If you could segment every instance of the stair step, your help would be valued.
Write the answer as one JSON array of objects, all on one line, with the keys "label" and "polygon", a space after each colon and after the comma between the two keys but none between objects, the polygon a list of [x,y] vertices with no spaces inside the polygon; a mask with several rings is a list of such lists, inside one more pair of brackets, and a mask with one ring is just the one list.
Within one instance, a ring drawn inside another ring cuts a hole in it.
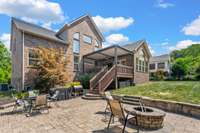
[{"label": "stair step", "polygon": [[135,102],[139,102],[141,100],[137,98],[133,98],[123,97],[123,99],[122,97],[123,101],[128,101]]},{"label": "stair step", "polygon": [[82,99],[89,100],[100,100],[104,98],[100,97],[89,97],[84,95],[83,97],[82,95]]},{"label": "stair step", "polygon": [[131,98],[136,99],[140,99],[142,97],[136,96],[124,96],[124,98]]},{"label": "stair step", "polygon": [[122,101],[123,104],[126,104],[139,106],[141,104],[139,102],[135,102],[127,101]]},{"label": "stair step", "polygon": [[102,97],[98,94],[92,93],[88,93],[84,95],[87,97]]}]

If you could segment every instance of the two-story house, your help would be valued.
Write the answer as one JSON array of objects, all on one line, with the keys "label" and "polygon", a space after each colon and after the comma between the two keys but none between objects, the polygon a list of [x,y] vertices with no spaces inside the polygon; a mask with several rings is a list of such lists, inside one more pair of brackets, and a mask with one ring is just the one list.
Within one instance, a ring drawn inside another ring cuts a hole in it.
[{"label": "two-story house", "polygon": [[150,58],[150,64],[149,66],[150,76],[153,76],[156,72],[160,70],[161,71],[163,71],[166,77],[170,76],[171,70],[170,59],[170,55],[166,54],[158,56],[152,56],[154,57]]},{"label": "two-story house", "polygon": [[96,26],[93,20],[88,14],[79,18],[68,24],[66,24],[57,32],[52,31],[33,24],[31,24],[15,18],[12,18],[11,39],[12,64],[12,79],[11,81],[13,86],[19,90],[25,87],[23,86],[29,85],[33,82],[34,76],[34,71],[33,65],[37,59],[34,55],[34,48],[39,46],[51,48],[62,48],[65,50],[67,58],[69,59],[69,65],[67,66],[68,72],[72,75],[69,80],[73,81],[76,72],[82,70],[80,63],[83,55],[92,52],[96,50],[94,49],[102,48],[102,42],[104,41],[104,37]]},{"label": "two-story house", "polygon": [[59,31],[55,32],[33,24],[14,18],[12,18],[11,39],[12,65],[12,77],[11,82],[14,87],[18,90],[22,90],[25,86],[29,86],[34,85],[34,79],[37,78],[36,75],[37,70],[33,65],[39,59],[35,56],[34,49],[39,46],[42,47],[59,49],[62,48],[65,52],[66,59],[69,61],[66,67],[68,70],[70,77],[69,82],[73,81],[79,73],[95,72],[92,70],[97,69],[96,74],[91,80],[91,89],[97,88],[101,91],[103,91],[111,84],[115,81],[115,87],[118,87],[119,83],[118,81],[125,80],[129,80],[135,83],[143,83],[149,81],[149,73],[148,69],[149,61],[151,54],[149,50],[148,45],[145,40],[138,41],[133,43],[121,46],[122,45],[114,45],[106,48],[102,48],[102,43],[104,39],[103,35],[97,27],[91,16],[85,15],[75,20],[68,24],[65,24]]}]

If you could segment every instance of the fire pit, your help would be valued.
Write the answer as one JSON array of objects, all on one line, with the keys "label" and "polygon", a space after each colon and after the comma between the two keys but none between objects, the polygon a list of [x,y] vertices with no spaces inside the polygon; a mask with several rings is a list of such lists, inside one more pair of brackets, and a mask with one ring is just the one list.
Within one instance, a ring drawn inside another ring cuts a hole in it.
[{"label": "fire pit", "polygon": [[[143,128],[150,129],[156,129],[161,128],[163,127],[163,123],[165,115],[166,114],[162,111],[161,110],[150,107],[145,107],[143,108],[139,106],[135,106],[133,107],[134,106],[126,108],[125,109],[126,112],[130,112],[132,114],[136,114],[137,116],[138,125]],[[130,124],[134,124],[135,126],[136,122],[135,119],[130,119],[129,122]]]}]

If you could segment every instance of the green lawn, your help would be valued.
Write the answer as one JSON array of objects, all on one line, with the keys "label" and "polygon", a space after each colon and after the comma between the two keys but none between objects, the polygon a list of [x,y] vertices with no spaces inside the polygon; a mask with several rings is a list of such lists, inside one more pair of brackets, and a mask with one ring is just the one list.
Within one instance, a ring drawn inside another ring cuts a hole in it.
[{"label": "green lawn", "polygon": [[124,95],[147,96],[155,99],[160,99],[176,101],[183,102],[191,103],[200,104],[200,82],[198,81],[162,81],[160,82],[152,82],[144,84],[133,86],[128,87],[115,90],[112,92],[113,94]]}]

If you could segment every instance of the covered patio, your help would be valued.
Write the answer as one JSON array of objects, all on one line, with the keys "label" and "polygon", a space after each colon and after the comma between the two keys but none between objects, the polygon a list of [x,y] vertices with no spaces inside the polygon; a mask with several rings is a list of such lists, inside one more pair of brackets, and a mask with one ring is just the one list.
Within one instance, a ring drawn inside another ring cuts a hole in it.
[{"label": "covered patio", "polygon": [[91,88],[89,89],[94,89],[98,83],[96,82],[100,82],[98,87],[102,89],[101,90],[106,88],[110,83],[113,79],[115,82],[115,88],[118,88],[118,79],[121,78],[126,78],[133,79],[134,61],[134,55],[133,51],[131,51],[122,47],[117,45],[114,45],[100,50],[98,50],[96,51],[83,56],[83,71],[84,73],[88,73],[96,71],[96,70],[93,69],[98,69],[96,74],[92,80],[91,81]]}]

